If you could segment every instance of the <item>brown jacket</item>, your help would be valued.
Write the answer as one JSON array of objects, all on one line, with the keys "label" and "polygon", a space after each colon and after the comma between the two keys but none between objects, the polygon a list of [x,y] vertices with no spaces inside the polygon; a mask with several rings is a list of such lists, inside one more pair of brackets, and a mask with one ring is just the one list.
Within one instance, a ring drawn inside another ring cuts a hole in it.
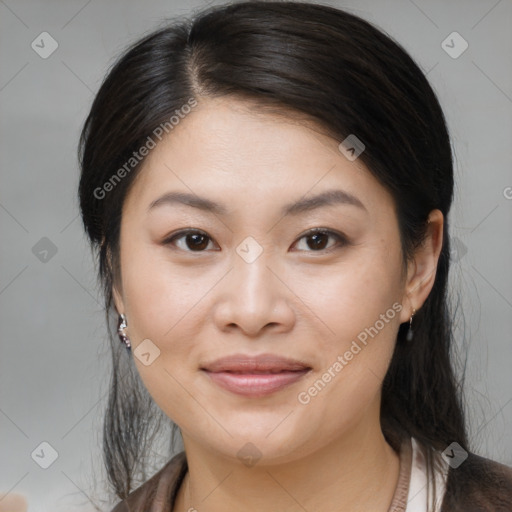
[{"label": "brown jacket", "polygon": [[[466,460],[455,469],[449,466],[445,492],[441,507],[441,512],[512,512],[512,468],[494,461],[479,456],[470,452]],[[112,512],[173,512],[176,495],[188,468],[185,453],[180,451],[164,467],[138,488],[130,493],[129,497],[115,506]],[[402,512],[406,511],[411,467],[411,439],[403,442],[400,451],[400,470],[398,482],[389,512]]]}]

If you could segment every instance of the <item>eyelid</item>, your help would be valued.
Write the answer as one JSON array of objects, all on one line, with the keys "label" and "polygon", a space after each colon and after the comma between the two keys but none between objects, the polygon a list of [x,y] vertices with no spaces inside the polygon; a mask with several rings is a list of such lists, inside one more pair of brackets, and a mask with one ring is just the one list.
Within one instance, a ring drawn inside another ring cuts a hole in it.
[{"label": "eyelid", "polygon": [[312,250],[308,251],[300,251],[303,252],[323,254],[331,252],[341,247],[349,244],[349,240],[344,234],[335,230],[328,228],[319,227],[315,227],[308,230],[303,233],[297,237],[297,241],[293,245],[297,243],[305,237],[313,235],[317,233],[325,234],[336,239],[338,243],[335,245],[329,248],[316,251]]},{"label": "eyelid", "polygon": [[[162,244],[166,246],[169,245],[173,245],[174,241],[183,237],[189,234],[198,234],[206,237],[213,242],[213,238],[208,235],[208,233],[197,228],[185,228],[173,233],[167,237],[163,240]],[[207,252],[205,251],[197,251],[185,250],[184,252],[192,253],[196,253],[198,254],[202,252]],[[176,247],[177,250],[181,250],[180,249]]]},{"label": "eyelid", "polygon": [[[338,244],[329,248],[316,251],[313,250],[309,251],[299,251],[302,252],[307,252],[323,254],[328,253],[338,248],[349,244],[348,238],[342,233],[329,228],[316,227],[308,230],[299,235],[292,246],[297,244],[301,240],[309,235],[310,236],[319,233],[325,234],[335,238],[338,242]],[[214,242],[213,238],[204,231],[197,228],[185,228],[173,233],[164,239],[162,243],[164,245],[173,245],[174,241],[183,237],[189,234],[199,234],[207,237],[210,241]],[[206,250],[200,251],[184,250],[184,252],[201,254],[200,253],[207,252]],[[175,249],[179,250],[181,249],[177,248]]]}]

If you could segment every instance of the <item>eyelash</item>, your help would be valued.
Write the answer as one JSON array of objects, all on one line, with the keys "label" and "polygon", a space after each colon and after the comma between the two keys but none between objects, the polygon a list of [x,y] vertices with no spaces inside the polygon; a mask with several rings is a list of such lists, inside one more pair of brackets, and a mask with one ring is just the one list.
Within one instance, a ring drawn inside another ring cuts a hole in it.
[{"label": "eyelash", "polygon": [[[324,228],[313,228],[298,238],[297,242],[303,239],[316,234],[323,234],[328,235],[336,239],[338,243],[338,246],[333,246],[326,249],[322,249],[317,251],[313,250],[307,250],[304,252],[325,253],[329,253],[336,249],[346,245],[349,243],[346,237],[340,233]],[[182,230],[170,236],[163,241],[163,245],[174,245],[175,241],[185,237],[190,234],[198,234],[206,237],[211,241],[212,239],[203,231],[195,229],[188,229],[186,230]],[[181,249],[186,252],[195,253],[201,253],[206,251],[204,250],[196,251]]]}]

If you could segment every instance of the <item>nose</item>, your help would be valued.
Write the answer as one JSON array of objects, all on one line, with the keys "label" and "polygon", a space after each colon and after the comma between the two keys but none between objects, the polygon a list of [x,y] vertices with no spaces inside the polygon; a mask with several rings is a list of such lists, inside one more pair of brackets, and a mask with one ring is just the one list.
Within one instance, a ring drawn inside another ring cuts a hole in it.
[{"label": "nose", "polygon": [[270,251],[264,251],[254,260],[246,259],[238,253],[234,253],[232,269],[222,281],[222,286],[218,288],[214,317],[218,328],[223,331],[241,330],[246,336],[257,337],[270,330],[275,333],[289,331],[293,326],[295,316],[292,306],[293,294],[286,284],[286,277],[283,267],[278,265],[277,258],[271,257]]}]

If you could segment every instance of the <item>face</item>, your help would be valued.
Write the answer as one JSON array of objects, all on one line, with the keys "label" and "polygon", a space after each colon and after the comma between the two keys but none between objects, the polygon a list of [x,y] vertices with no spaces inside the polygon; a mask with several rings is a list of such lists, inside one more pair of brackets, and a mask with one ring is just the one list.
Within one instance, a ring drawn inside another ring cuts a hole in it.
[{"label": "face", "polygon": [[[252,111],[241,100],[205,99],[150,153],[123,206],[120,241],[122,280],[114,291],[116,308],[126,315],[134,360],[145,386],[161,409],[180,427],[184,441],[233,459],[242,450],[255,450],[271,464],[290,460],[352,436],[358,429],[379,427],[380,388],[392,354],[399,324],[409,320],[411,309],[401,272],[402,264],[398,226],[392,198],[359,160],[350,161],[338,149],[339,142],[322,134],[310,124]],[[268,366],[252,366],[251,358],[270,355],[273,377]],[[212,365],[217,359],[234,355],[244,356],[234,365]],[[169,193],[187,194],[191,200],[167,197]],[[287,366],[279,357],[295,360],[296,366]]]}]

